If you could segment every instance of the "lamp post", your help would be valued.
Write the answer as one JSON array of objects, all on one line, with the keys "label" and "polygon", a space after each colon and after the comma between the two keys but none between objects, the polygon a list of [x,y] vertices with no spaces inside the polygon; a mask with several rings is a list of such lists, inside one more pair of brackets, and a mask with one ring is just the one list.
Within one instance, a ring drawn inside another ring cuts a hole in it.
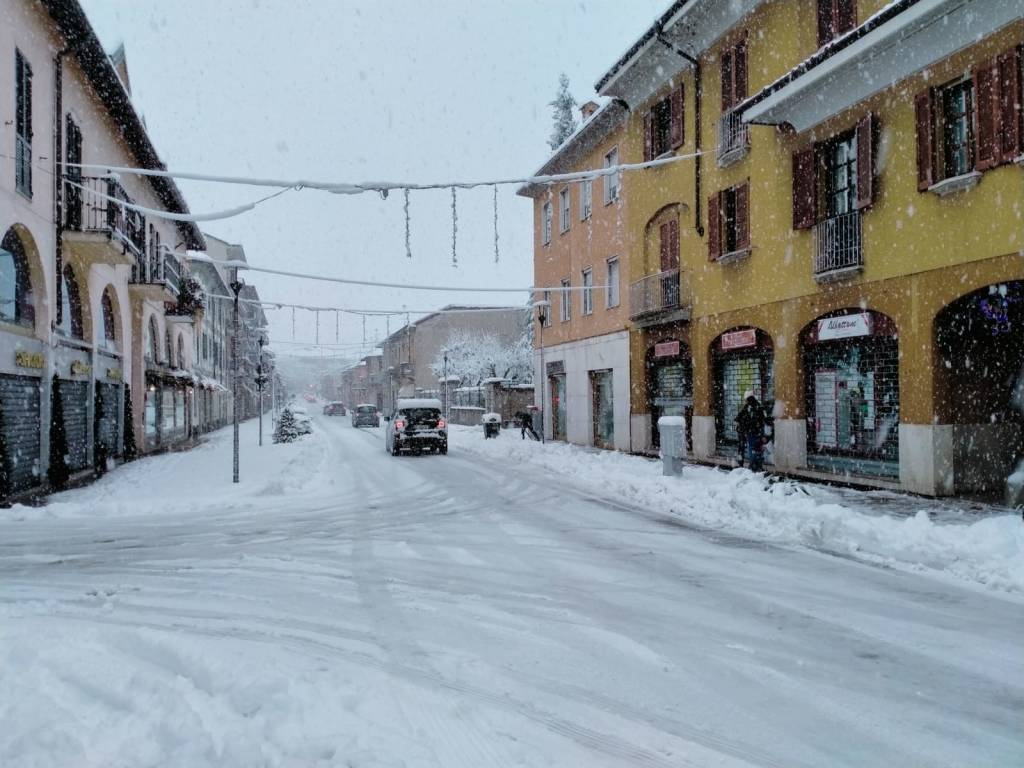
[{"label": "lamp post", "polygon": [[541,442],[546,444],[546,430],[545,421],[547,412],[546,405],[546,386],[547,384],[545,370],[543,329],[547,319],[547,312],[550,306],[550,302],[546,300],[539,302],[535,302],[534,305],[538,311],[540,362],[541,413]]},{"label": "lamp post", "polygon": [[237,278],[237,267],[234,271],[234,278],[229,285],[234,295],[233,305],[232,350],[233,442],[233,483],[237,484],[239,480],[239,338],[240,331],[239,310],[239,294],[245,283]]},{"label": "lamp post", "polygon": [[445,422],[450,424],[450,409],[449,405],[450,401],[448,375],[447,371],[448,369],[448,354],[446,349],[443,356],[444,366],[444,381],[445,403]]},{"label": "lamp post", "polygon": [[263,372],[263,348],[266,343],[266,338],[261,332],[258,338],[259,354],[257,366],[257,374],[255,380],[258,389],[259,397],[259,405],[258,409],[259,413],[259,446],[263,446],[263,392],[267,379]]}]

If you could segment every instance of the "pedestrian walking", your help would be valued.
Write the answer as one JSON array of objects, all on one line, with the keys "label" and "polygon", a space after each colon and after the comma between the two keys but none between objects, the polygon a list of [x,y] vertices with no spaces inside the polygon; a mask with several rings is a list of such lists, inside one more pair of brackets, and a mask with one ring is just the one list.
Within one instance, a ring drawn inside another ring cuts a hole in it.
[{"label": "pedestrian walking", "polygon": [[538,440],[539,438],[533,427],[533,417],[531,413],[525,411],[521,411],[515,414],[515,418],[521,430],[521,438],[525,440],[528,432],[533,440]]},{"label": "pedestrian walking", "polygon": [[739,414],[735,417],[740,444],[740,466],[744,466],[744,458],[749,464],[749,468],[755,472],[763,471],[763,455],[764,433],[767,420],[764,408],[754,395],[753,390],[747,390],[744,395],[745,403]]}]

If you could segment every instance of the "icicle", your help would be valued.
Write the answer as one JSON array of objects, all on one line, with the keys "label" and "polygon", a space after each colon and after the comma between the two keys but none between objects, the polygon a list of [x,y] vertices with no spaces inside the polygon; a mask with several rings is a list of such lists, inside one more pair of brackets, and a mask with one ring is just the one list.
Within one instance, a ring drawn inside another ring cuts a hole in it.
[{"label": "icicle", "polygon": [[403,189],[404,197],[405,236],[405,240],[406,258],[412,258],[411,249],[410,226],[409,203],[409,188]]},{"label": "icicle", "polygon": [[493,207],[494,229],[494,247],[495,263],[499,263],[499,243],[498,220],[498,194],[497,187],[496,184],[493,188]]},{"label": "icicle", "polygon": [[457,268],[458,264],[456,247],[457,239],[457,217],[456,194],[456,188],[451,186],[452,231],[452,266]]}]

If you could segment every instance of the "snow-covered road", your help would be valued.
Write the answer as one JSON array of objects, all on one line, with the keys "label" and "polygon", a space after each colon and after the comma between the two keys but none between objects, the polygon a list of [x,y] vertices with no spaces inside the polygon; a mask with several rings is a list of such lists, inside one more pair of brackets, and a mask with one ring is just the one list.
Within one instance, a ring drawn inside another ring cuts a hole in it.
[{"label": "snow-covered road", "polygon": [[[346,419],[316,418],[317,433],[292,446],[271,446],[243,455],[244,488],[195,492],[211,466],[228,468],[224,434],[196,452],[141,461],[55,503],[89,505],[95,515],[7,517],[0,531],[0,766],[434,766],[446,768],[497,766],[1007,766],[1024,764],[1024,603],[1021,598],[824,554],[695,529],[678,518],[589,494],[533,467],[512,466],[455,444],[448,457],[389,457],[377,432],[351,429]],[[162,495],[177,485],[184,497],[145,504],[148,481]]]}]

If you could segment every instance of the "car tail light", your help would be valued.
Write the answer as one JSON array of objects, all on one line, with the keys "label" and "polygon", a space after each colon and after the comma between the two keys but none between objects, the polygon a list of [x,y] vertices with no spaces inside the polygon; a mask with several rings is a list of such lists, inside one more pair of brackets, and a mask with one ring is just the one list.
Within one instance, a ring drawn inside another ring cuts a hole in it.
[{"label": "car tail light", "polygon": [[439,419],[437,423],[437,428],[442,429],[446,428],[446,423],[444,419]]},{"label": "car tail light", "polygon": [[405,424],[404,420],[396,419],[394,424],[396,431],[399,431],[405,428]]}]

